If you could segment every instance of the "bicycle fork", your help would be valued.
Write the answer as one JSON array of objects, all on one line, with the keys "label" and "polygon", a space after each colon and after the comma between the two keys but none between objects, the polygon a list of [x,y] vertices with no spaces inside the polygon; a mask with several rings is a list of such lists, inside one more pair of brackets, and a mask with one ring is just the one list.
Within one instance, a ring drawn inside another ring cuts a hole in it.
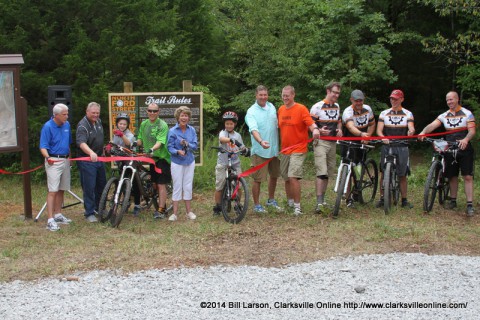
[{"label": "bicycle fork", "polygon": [[346,194],[348,189],[348,182],[351,176],[352,169],[352,165],[350,164],[342,163],[339,167],[338,169],[336,181],[334,189],[334,192],[337,193],[337,190],[340,183],[342,169],[345,167],[346,167],[348,171],[347,172],[346,182],[344,186],[343,194]]}]

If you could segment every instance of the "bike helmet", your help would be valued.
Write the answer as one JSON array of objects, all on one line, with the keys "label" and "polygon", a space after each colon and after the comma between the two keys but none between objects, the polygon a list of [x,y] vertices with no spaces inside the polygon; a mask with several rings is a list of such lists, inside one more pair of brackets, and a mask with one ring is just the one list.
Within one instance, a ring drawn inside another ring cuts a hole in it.
[{"label": "bike helmet", "polygon": [[234,112],[232,111],[228,111],[223,114],[222,119],[224,122],[228,120],[231,120],[236,123],[238,122],[238,115]]},{"label": "bike helmet", "polygon": [[127,122],[127,127],[129,127],[130,123],[130,117],[125,113],[119,113],[116,118],[116,125],[118,125],[118,122],[121,120],[126,120]]}]

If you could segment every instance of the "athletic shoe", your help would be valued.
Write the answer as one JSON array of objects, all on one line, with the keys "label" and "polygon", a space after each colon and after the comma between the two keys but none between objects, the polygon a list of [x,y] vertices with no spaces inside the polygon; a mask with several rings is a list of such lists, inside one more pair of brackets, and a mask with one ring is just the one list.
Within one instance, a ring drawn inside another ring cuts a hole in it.
[{"label": "athletic shoe", "polygon": [[296,216],[302,215],[303,213],[301,210],[301,208],[297,207],[294,208],[294,213],[292,213]]},{"label": "athletic shoe", "polygon": [[475,211],[473,206],[467,206],[466,213],[468,217],[472,217],[474,215]]},{"label": "athletic shoe", "polygon": [[170,221],[176,221],[177,219],[177,215],[176,214],[172,214],[168,219]]},{"label": "athletic shoe", "polygon": [[266,211],[264,207],[260,204],[256,205],[255,204],[254,211],[256,213],[266,213]]},{"label": "athletic shoe", "polygon": [[91,223],[93,223],[98,222],[98,221],[94,214],[93,214],[86,216],[86,220]]},{"label": "athletic shoe", "polygon": [[384,207],[384,199],[382,198],[377,202],[376,207],[376,208],[380,208]]},{"label": "athletic shoe", "polygon": [[56,222],[54,221],[50,221],[52,222],[47,222],[47,224],[46,229],[50,231],[56,231],[60,230],[60,229]]},{"label": "athletic shoe", "polygon": [[455,201],[450,201],[447,206],[447,209],[452,210],[456,208],[457,206],[457,202]]},{"label": "athletic shoe", "polygon": [[134,206],[133,215],[137,217],[140,213],[141,209],[140,205],[136,205]]},{"label": "athletic shoe", "polygon": [[347,207],[350,208],[355,208],[354,201],[353,199],[348,199],[346,202]]},{"label": "athletic shoe", "polygon": [[317,203],[317,205],[315,211],[316,214],[321,214],[326,212],[327,207],[327,203],[325,202],[321,203]]},{"label": "athletic shoe", "polygon": [[413,206],[410,202],[406,201],[404,202],[402,202],[401,205],[402,208],[412,209],[413,207]]},{"label": "athletic shoe", "polygon": [[72,220],[67,218],[63,215],[61,213],[57,213],[56,215],[55,213],[54,219],[56,223],[64,224],[68,224],[73,221]]},{"label": "athletic shoe", "polygon": [[193,212],[189,212],[187,215],[187,219],[191,220],[195,220],[196,218],[196,216]]},{"label": "athletic shoe", "polygon": [[266,207],[271,208],[272,208],[278,211],[282,211],[283,209],[283,208],[279,206],[277,201],[275,199],[271,200],[269,198],[266,203]]},{"label": "athletic shoe", "polygon": [[213,208],[213,215],[216,216],[221,214],[222,212],[221,206],[217,205],[216,204]]},{"label": "athletic shoe", "polygon": [[165,219],[166,217],[164,212],[162,211],[163,212],[157,211],[155,211],[153,215],[153,218],[156,219]]}]

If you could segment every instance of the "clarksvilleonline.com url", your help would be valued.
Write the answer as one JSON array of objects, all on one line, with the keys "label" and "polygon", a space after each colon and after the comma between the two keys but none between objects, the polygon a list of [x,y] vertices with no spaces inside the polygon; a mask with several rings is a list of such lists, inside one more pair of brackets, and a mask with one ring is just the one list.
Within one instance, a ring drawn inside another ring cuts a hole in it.
[{"label": "clarksvilleonline.com url", "polygon": [[427,309],[465,309],[469,306],[467,302],[386,302],[382,303],[368,302],[355,302],[351,301],[337,302],[324,302],[320,301],[314,302],[288,302],[284,301],[280,302],[258,302],[252,301],[248,302],[242,301],[202,301],[199,306],[204,309],[289,309],[339,309],[343,308],[348,309]]}]

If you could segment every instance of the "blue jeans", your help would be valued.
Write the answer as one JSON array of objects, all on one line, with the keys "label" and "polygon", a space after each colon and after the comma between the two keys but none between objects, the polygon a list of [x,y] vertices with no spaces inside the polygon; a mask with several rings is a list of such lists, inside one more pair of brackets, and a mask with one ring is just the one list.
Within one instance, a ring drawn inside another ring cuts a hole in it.
[{"label": "blue jeans", "polygon": [[104,188],[106,184],[106,173],[105,168],[103,162],[96,162],[78,161],[77,165],[79,169],[81,184],[83,192],[83,196],[85,212],[85,216],[93,215],[98,209],[100,198]]}]

